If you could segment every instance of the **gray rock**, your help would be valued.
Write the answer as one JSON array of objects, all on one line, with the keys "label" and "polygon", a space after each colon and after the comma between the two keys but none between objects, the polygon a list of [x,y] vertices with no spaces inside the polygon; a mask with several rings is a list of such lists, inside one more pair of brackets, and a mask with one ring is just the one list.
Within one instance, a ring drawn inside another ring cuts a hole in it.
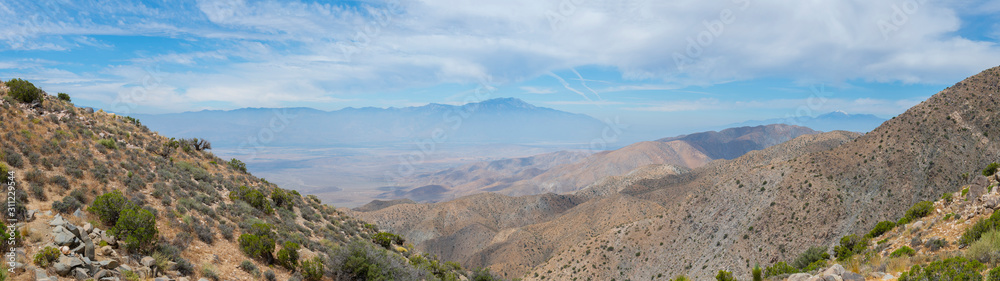
[{"label": "gray rock", "polygon": [[47,274],[45,270],[36,268],[34,271],[35,275],[35,280],[48,280],[48,278]]},{"label": "gray rock", "polygon": [[848,271],[841,275],[842,279],[845,281],[865,281],[865,277],[860,274]]},{"label": "gray rock", "polygon": [[114,260],[106,260],[108,261],[103,261],[99,263],[100,267],[106,269],[112,270],[117,268],[121,265],[120,264],[118,261]]},{"label": "gray rock", "polygon": [[72,258],[65,256],[61,256],[58,261],[58,262],[53,265],[53,268],[56,273],[57,274],[61,276],[65,276],[69,274],[72,269],[71,262]]},{"label": "gray rock", "polygon": [[74,211],[73,215],[79,218],[86,219],[87,217],[85,213],[80,209],[79,208]]},{"label": "gray rock", "polygon": [[82,228],[83,228],[84,232],[89,233],[91,233],[93,230],[94,229],[92,224],[88,222],[84,224]]},{"label": "gray rock", "polygon": [[104,246],[100,248],[100,250],[101,254],[105,256],[109,256],[112,254],[112,250],[113,251],[111,246]]},{"label": "gray rock", "polygon": [[918,230],[924,226],[924,222],[922,221],[918,221],[913,223],[912,224],[910,228],[916,229]]},{"label": "gray rock", "polygon": [[85,245],[84,245],[81,243],[79,244],[71,250],[72,253],[79,254],[83,254],[83,253],[85,249]]},{"label": "gray rock", "polygon": [[54,218],[54,219],[49,222],[49,225],[55,227],[53,226],[58,226],[63,225],[68,223],[67,221],[63,219],[61,215],[57,214]]},{"label": "gray rock", "polygon": [[105,278],[101,278],[100,281],[120,281],[120,279],[116,277],[103,277]]},{"label": "gray rock", "polygon": [[843,275],[846,271],[844,267],[839,264],[835,264],[823,272],[824,275],[835,275],[839,276]]},{"label": "gray rock", "polygon": [[810,275],[806,273],[795,273],[797,274],[793,274],[788,277],[787,281],[806,281],[813,277],[813,276]]},{"label": "gray rock", "polygon": [[97,271],[93,277],[94,279],[99,280],[104,277],[106,277],[111,276],[111,272],[107,270],[103,269],[101,269]]},{"label": "gray rock", "polygon": [[25,218],[27,222],[30,222],[34,220],[36,215],[40,212],[37,210],[28,210]]},{"label": "gray rock", "polygon": [[130,266],[123,264],[122,264],[118,267],[118,271],[133,271],[133,270]]},{"label": "gray rock", "polygon": [[90,278],[90,276],[88,270],[84,268],[76,268],[74,269],[73,270],[73,277],[77,279],[78,280],[85,280],[89,278]]},{"label": "gray rock", "polygon": [[843,281],[843,280],[840,276],[836,275],[823,275],[821,280],[824,281]]},{"label": "gray rock", "polygon": [[171,279],[164,277],[157,277],[153,280],[156,281],[171,281]]},{"label": "gray rock", "polygon": [[204,278],[199,278],[198,281],[210,281],[208,279]]},{"label": "gray rock", "polygon": [[63,225],[67,230],[75,236],[77,237],[81,237],[82,236],[82,232],[80,228],[76,226],[71,223],[67,223]]},{"label": "gray rock", "polygon": [[186,277],[180,277],[176,280],[179,281],[188,281],[190,280]]},{"label": "gray rock", "polygon": [[69,260],[69,264],[71,268],[83,267],[86,265],[82,259],[78,258],[70,258]]},{"label": "gray rock", "polygon": [[84,250],[84,256],[92,260],[96,260],[95,247],[94,243],[93,242],[88,235],[83,235],[82,240],[83,240]]},{"label": "gray rock", "polygon": [[105,241],[110,245],[115,246],[117,245],[117,241],[115,237],[114,236],[107,233],[105,232],[107,231],[102,231],[101,236],[101,240]]},{"label": "gray rock", "polygon": [[882,278],[882,280],[892,280],[896,278],[891,274],[885,274]]},{"label": "gray rock", "polygon": [[872,272],[868,274],[868,277],[872,279],[880,279],[886,274],[882,272]]},{"label": "gray rock", "polygon": [[140,260],[140,264],[147,267],[153,267],[155,264],[155,260],[153,257],[149,256],[145,256]]}]

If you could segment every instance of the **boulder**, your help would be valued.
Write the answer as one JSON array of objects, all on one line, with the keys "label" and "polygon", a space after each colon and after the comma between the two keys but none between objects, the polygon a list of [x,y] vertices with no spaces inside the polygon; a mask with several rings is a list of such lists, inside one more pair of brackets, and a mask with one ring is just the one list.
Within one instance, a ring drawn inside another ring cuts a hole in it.
[{"label": "boulder", "polygon": [[65,256],[61,256],[58,261],[52,267],[56,274],[63,276],[67,276],[70,272],[72,270],[71,261],[72,258]]},{"label": "boulder", "polygon": [[896,278],[891,274],[885,274],[882,278],[881,280],[893,280]]},{"label": "boulder", "polygon": [[96,260],[95,247],[95,246],[93,242],[88,235],[83,235],[82,237],[84,248],[84,256],[90,259],[91,260]]},{"label": "boulder", "polygon": [[164,277],[157,277],[153,279],[155,280],[153,281],[171,281],[171,279]]},{"label": "boulder", "polygon": [[82,219],[86,219],[87,218],[86,213],[81,210],[79,208],[75,210],[73,214],[75,216]]},{"label": "boulder", "polygon": [[90,278],[90,276],[88,270],[84,268],[76,268],[74,269],[73,270],[73,277],[78,280],[85,280]]},{"label": "boulder", "polygon": [[100,250],[101,254],[105,256],[109,256],[112,254],[112,250],[113,251],[111,246],[104,246],[100,248]]},{"label": "boulder", "polygon": [[155,260],[154,258],[149,256],[145,256],[140,260],[140,264],[141,264],[146,267],[153,267],[155,264]]},{"label": "boulder", "polygon": [[191,281],[186,277],[178,277],[177,281]]},{"label": "boulder", "polygon": [[846,271],[844,267],[839,264],[834,264],[834,265],[827,269],[822,273],[825,275],[835,275],[839,276],[843,275]]},{"label": "boulder", "polygon": [[919,221],[912,223],[910,227],[911,228],[918,230],[924,226],[924,222],[922,221]]},{"label": "boulder", "polygon": [[79,254],[83,254],[85,249],[85,245],[81,243],[71,250],[71,253]]},{"label": "boulder", "polygon": [[46,271],[42,269],[36,268],[34,271],[34,277],[36,281],[43,280],[48,280],[49,276],[48,278]]},{"label": "boulder", "polygon": [[37,210],[28,210],[26,214],[25,219],[28,222],[30,222],[34,220],[36,215],[40,212]]},{"label": "boulder", "polygon": [[60,226],[68,223],[67,221],[63,219],[61,215],[57,214],[56,214],[54,218],[54,219],[49,222],[49,225],[54,227],[55,226]]},{"label": "boulder", "polygon": [[788,277],[787,281],[806,281],[813,277],[813,276],[810,275],[806,273],[795,273],[797,274],[793,274]]},{"label": "boulder", "polygon": [[843,279],[838,275],[823,275],[822,279],[820,280],[825,281],[843,281]]},{"label": "boulder", "polygon": [[107,233],[105,232],[107,231],[102,231],[101,234],[101,240],[105,241],[110,245],[115,246],[117,245],[117,241],[115,237]]},{"label": "boulder", "polygon": [[83,231],[87,233],[91,233],[93,230],[94,229],[91,223],[87,222],[89,223],[85,223],[82,228],[83,228]]},{"label": "boulder", "polygon": [[865,281],[865,277],[860,274],[848,271],[841,275],[842,279],[845,281]]},{"label": "boulder", "polygon": [[69,258],[69,264],[71,268],[73,268],[82,267],[86,265],[84,261],[82,259],[73,257],[75,258]]},{"label": "boulder", "polygon": [[96,280],[100,280],[105,277],[112,276],[111,272],[107,270],[103,269],[101,269],[97,271],[93,277]]},{"label": "boulder", "polygon": [[114,260],[107,260],[97,263],[99,264],[101,268],[112,270],[117,268],[121,265],[118,261]]}]

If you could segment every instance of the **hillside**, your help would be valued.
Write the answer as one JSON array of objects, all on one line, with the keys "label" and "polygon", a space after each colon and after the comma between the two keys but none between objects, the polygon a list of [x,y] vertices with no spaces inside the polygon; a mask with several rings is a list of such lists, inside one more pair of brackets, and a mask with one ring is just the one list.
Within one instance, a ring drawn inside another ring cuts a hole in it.
[{"label": "hillside", "polygon": [[[493,192],[510,196],[542,194],[547,192],[564,193],[577,191],[604,177],[622,175],[647,165],[668,165],[674,167],[669,173],[682,173],[690,169],[700,167],[715,159],[732,159],[753,150],[759,150],[794,138],[801,135],[820,133],[809,128],[779,124],[766,126],[731,128],[717,132],[704,132],[653,141],[638,142],[616,150],[599,152],[585,157],[582,153],[559,152],[523,158],[477,163],[428,174],[424,174],[402,180],[401,184],[420,187],[430,185],[442,185],[447,191],[438,198],[452,198],[484,192]],[[404,191],[383,194],[385,198],[409,198],[419,202],[436,202],[440,200],[420,200]]]},{"label": "hillside", "polygon": [[[660,275],[669,276],[684,274],[699,279],[709,278],[721,269],[733,271],[743,278],[749,276],[747,269],[754,264],[768,265],[787,260],[813,246],[830,246],[846,235],[866,232],[879,221],[898,218],[917,201],[936,198],[970,181],[972,175],[1000,157],[1000,145],[987,136],[1000,136],[1000,121],[994,111],[1000,103],[1000,68],[993,68],[955,84],[855,140],[832,149],[758,166],[730,165],[724,169],[704,168],[696,180],[680,183],[663,180],[652,180],[632,186],[635,196],[668,204],[669,208],[659,217],[627,222],[618,228],[606,231],[559,254],[535,269],[528,279],[535,279],[534,275],[588,277],[596,279],[625,278],[640,280]],[[604,249],[611,247],[622,251],[598,255],[580,255],[588,249]],[[691,191],[681,203],[672,203],[678,189]],[[573,268],[591,268],[584,272],[574,272]]]},{"label": "hillside", "polygon": [[405,279],[450,280],[488,274],[466,271],[455,263],[446,263],[420,253],[406,244],[404,238],[381,232],[377,227],[346,215],[316,198],[281,188],[247,172],[239,159],[224,160],[210,153],[211,144],[199,139],[173,139],[154,133],[135,119],[73,106],[68,95],[51,96],[20,79],[0,84],[0,142],[4,143],[0,165],[0,173],[13,176],[1,185],[17,192],[13,215],[5,213],[6,221],[18,230],[13,238],[18,252],[12,280],[99,279],[112,276],[116,280],[147,280],[165,278],[172,280],[259,280],[348,280],[386,276]]}]

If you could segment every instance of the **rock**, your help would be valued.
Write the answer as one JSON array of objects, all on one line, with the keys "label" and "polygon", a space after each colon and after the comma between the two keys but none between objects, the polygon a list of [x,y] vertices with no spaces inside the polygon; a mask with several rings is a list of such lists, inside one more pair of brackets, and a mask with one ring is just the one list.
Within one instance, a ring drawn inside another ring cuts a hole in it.
[{"label": "rock", "polygon": [[918,229],[918,230],[924,226],[924,222],[922,221],[918,221],[913,223],[912,223],[911,227],[914,229]]},{"label": "rock", "polygon": [[52,211],[50,210],[46,210],[48,211],[44,211],[44,215],[46,216],[50,216],[52,215]]},{"label": "rock", "polygon": [[34,220],[36,215],[40,212],[37,210],[28,210],[26,214],[25,219],[28,222],[30,222]]},{"label": "rock", "polygon": [[85,213],[80,209],[79,208],[75,210],[73,214],[75,216],[82,219],[86,219],[87,217]]},{"label": "rock", "polygon": [[118,267],[118,271],[133,271],[133,270],[130,266],[123,264]]},{"label": "rock", "polygon": [[100,248],[100,250],[101,254],[105,256],[109,256],[112,254],[112,250],[113,251],[111,246],[104,246]]},{"label": "rock", "polygon": [[787,281],[806,281],[813,277],[813,276],[810,275],[805,273],[795,273],[797,274],[793,274],[788,277]]},{"label": "rock", "polygon": [[90,278],[90,276],[88,270],[84,268],[75,268],[73,271],[73,277],[77,279],[78,280],[85,280],[89,278]]},{"label": "rock", "polygon": [[68,246],[63,246],[59,247],[60,250],[63,255],[69,255],[71,250],[70,249]]},{"label": "rock", "polygon": [[85,249],[85,245],[84,245],[81,243],[71,250],[71,253],[82,254],[84,254],[83,253]]},{"label": "rock", "polygon": [[188,281],[190,280],[186,277],[180,277],[175,281]]},{"label": "rock", "polygon": [[[980,201],[982,201],[984,207],[986,208],[993,209],[997,209],[1000,205],[1000,194],[996,193],[997,192],[993,192],[984,195],[980,197]],[[996,189],[1000,189],[1000,188],[996,188]]]},{"label": "rock", "polygon": [[136,273],[142,278],[149,278],[153,277],[152,274],[153,272],[151,268],[147,267],[142,267],[138,269],[137,269]]},{"label": "rock", "polygon": [[67,223],[63,225],[67,230],[75,236],[77,237],[81,237],[82,236],[82,232],[80,228],[76,226],[71,223]]},{"label": "rock", "polygon": [[145,256],[140,260],[140,264],[141,264],[146,267],[153,267],[155,264],[155,260],[154,258],[149,256]]},{"label": "rock", "polygon": [[107,261],[102,261],[97,264],[99,264],[101,268],[112,270],[117,268],[121,265],[118,261],[114,260],[105,260]]},{"label": "rock", "polygon": [[101,240],[105,241],[110,245],[115,246],[117,245],[117,241],[115,237],[107,233],[105,232],[107,231],[102,231],[101,236]]},{"label": "rock", "polygon": [[881,280],[893,280],[896,278],[891,274],[885,274],[882,278]]},{"label": "rock", "polygon": [[836,275],[824,275],[822,279],[824,281],[843,281],[843,280],[840,276]]},{"label": "rock", "polygon": [[835,275],[839,276],[843,275],[846,271],[844,267],[839,264],[835,264],[823,272],[824,275]]},{"label": "rock", "polygon": [[84,232],[89,233],[91,233],[93,230],[94,229],[91,223],[87,222],[89,223],[85,223],[82,228],[83,228]]},{"label": "rock", "polygon": [[54,227],[55,226],[60,226],[68,223],[67,221],[63,219],[61,215],[57,214],[54,218],[54,219],[49,222],[49,225]]},{"label": "rock", "polygon": [[58,261],[57,263],[56,263],[52,266],[57,275],[64,276],[65,276],[69,274],[72,269],[71,263],[70,261],[72,258],[65,256],[61,256]]},{"label": "rock", "polygon": [[100,281],[120,281],[120,279],[116,277],[103,277],[105,278],[101,278]]},{"label": "rock", "polygon": [[41,280],[48,280],[48,278],[47,274],[45,270],[36,268],[34,271],[35,275],[35,277],[34,275],[36,281]]},{"label": "rock", "polygon": [[107,270],[103,269],[99,270],[98,270],[96,274],[93,277],[94,279],[99,280],[104,277],[106,277],[111,276],[111,272]]},{"label": "rock", "polygon": [[158,277],[153,280],[155,281],[171,281],[171,279],[164,277]]},{"label": "rock", "polygon": [[204,278],[199,278],[198,281],[210,281],[208,279]]},{"label": "rock", "polygon": [[91,260],[96,260],[95,250],[95,246],[93,242],[88,235],[83,235],[82,240],[83,240],[84,250],[84,256],[90,259]]},{"label": "rock", "polygon": [[848,271],[841,275],[842,279],[845,281],[865,281],[865,277],[860,274]]},{"label": "rock", "polygon": [[73,268],[82,267],[86,265],[82,259],[78,258],[70,258],[69,260],[69,264],[71,268]]}]

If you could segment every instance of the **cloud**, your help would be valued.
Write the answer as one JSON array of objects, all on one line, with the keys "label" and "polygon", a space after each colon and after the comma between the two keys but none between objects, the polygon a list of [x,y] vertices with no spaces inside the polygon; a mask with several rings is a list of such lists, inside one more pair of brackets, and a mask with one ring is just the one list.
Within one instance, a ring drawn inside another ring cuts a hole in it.
[{"label": "cloud", "polygon": [[636,111],[671,112],[706,111],[730,111],[763,109],[815,116],[825,112],[842,111],[849,112],[853,114],[871,114],[883,116],[893,116],[901,113],[926,99],[927,97],[914,98],[894,100],[890,99],[864,98],[849,99],[833,98],[778,99],[739,101],[720,100],[715,98],[705,98],[694,100],[682,100],[651,103],[640,106],[626,107],[625,110]]},{"label": "cloud", "polygon": [[612,101],[605,100],[591,101],[584,101],[578,100],[576,101],[552,101],[542,102],[543,104],[556,105],[596,105],[600,106],[609,105],[620,105],[625,104],[624,102]]},{"label": "cloud", "polygon": [[522,90],[527,93],[534,94],[549,94],[556,93],[556,91],[550,88],[535,87],[529,86],[521,86],[523,87],[518,87]]}]

